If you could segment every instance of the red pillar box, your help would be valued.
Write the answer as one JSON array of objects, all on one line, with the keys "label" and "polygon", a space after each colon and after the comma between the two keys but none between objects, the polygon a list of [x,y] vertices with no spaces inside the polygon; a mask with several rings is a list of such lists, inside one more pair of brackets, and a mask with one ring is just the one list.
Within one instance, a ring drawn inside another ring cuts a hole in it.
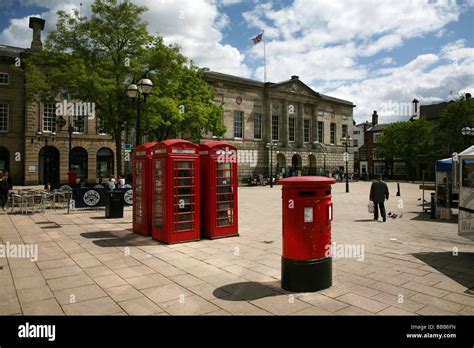
[{"label": "red pillar box", "polygon": [[178,138],[157,143],[153,151],[153,161],[152,168],[153,178],[152,201],[153,226],[152,237],[157,240],[169,244],[188,241],[199,240],[200,235],[199,172],[200,174],[198,145]]},{"label": "red pillar box", "polygon": [[237,148],[221,141],[212,141],[200,145],[199,149],[201,161],[200,165],[201,167],[201,236],[211,239],[238,235],[238,185],[237,162]]},{"label": "red pillar box", "polygon": [[280,180],[282,187],[282,200],[283,210],[282,214],[283,242],[282,271],[281,283],[283,289],[298,292],[307,292],[321,290],[332,286],[332,260],[330,255],[326,255],[327,246],[331,246],[331,222],[333,218],[333,212],[331,198],[331,185],[335,183],[335,179],[323,177],[309,176],[305,177],[293,177]]},{"label": "red pillar box", "polygon": [[147,142],[133,149],[132,173],[133,181],[133,231],[148,236],[150,236],[152,232],[152,209],[151,200],[152,178],[152,160],[153,148],[156,144],[156,142]]}]

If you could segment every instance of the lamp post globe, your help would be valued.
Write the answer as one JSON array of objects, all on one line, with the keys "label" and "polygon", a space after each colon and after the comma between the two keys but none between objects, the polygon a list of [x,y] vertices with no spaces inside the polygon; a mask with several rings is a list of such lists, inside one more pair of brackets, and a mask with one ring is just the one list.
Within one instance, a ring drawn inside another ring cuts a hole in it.
[{"label": "lamp post globe", "polygon": [[129,85],[127,89],[127,96],[131,98],[136,98],[138,95],[138,86],[135,84],[133,83]]},{"label": "lamp post globe", "polygon": [[153,88],[153,84],[151,80],[147,78],[142,78],[138,83],[138,91],[143,94],[150,94]]}]

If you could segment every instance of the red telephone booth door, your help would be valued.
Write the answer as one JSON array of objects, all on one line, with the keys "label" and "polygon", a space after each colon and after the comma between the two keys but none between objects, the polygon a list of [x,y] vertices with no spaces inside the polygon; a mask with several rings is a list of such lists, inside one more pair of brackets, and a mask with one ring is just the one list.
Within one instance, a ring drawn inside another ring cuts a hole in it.
[{"label": "red telephone booth door", "polygon": [[213,141],[200,145],[201,163],[201,232],[202,236],[211,239],[238,235],[238,205],[237,207],[238,193],[237,156],[237,149],[233,146],[220,141]]},{"label": "red telephone booth door", "polygon": [[152,167],[153,171],[152,210],[153,218],[153,228],[152,235],[154,239],[170,244],[188,241],[199,240],[200,229],[199,192],[199,156],[197,152],[197,146],[187,141],[175,139],[163,141],[155,147]]},{"label": "red telephone booth door", "polygon": [[150,236],[152,232],[152,223],[151,218],[152,214],[151,195],[152,184],[151,182],[152,170],[151,166],[152,160],[152,152],[156,142],[149,142],[144,144],[143,144],[134,149],[134,157],[132,162],[133,190],[133,231],[148,236]]}]

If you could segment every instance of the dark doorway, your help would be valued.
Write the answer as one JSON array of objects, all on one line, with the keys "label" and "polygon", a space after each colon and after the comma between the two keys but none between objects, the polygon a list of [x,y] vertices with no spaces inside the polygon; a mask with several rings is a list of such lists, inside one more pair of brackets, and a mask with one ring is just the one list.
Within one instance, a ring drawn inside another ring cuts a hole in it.
[{"label": "dark doorway", "polygon": [[39,182],[43,184],[59,184],[59,169],[60,171],[59,163],[60,157],[58,149],[52,146],[45,146],[40,150],[39,155]]},{"label": "dark doorway", "polygon": [[9,152],[6,148],[0,147],[0,171],[4,172],[6,171],[10,171],[10,161]]},{"label": "dark doorway", "polygon": [[114,154],[112,150],[108,148],[100,148],[97,153],[97,161],[96,165],[97,173],[97,177],[102,178],[107,178],[113,176],[114,170]]},{"label": "dark doorway", "polygon": [[302,160],[300,155],[296,154],[294,154],[292,158],[292,170],[294,174],[292,175],[297,175],[299,174],[297,173],[302,171]]},{"label": "dark doorway", "polygon": [[76,147],[71,150],[71,169],[76,171],[77,175],[78,178],[83,179],[87,179],[88,177],[88,154],[86,150],[84,148],[80,147]]}]

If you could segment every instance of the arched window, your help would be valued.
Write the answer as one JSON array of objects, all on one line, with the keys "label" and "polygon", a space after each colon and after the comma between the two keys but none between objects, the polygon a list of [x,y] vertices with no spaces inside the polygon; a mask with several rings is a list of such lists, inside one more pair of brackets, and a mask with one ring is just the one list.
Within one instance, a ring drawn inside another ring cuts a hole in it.
[{"label": "arched window", "polygon": [[97,173],[97,177],[100,178],[106,178],[112,176],[114,173],[114,154],[112,150],[108,148],[102,148],[98,150],[97,155],[97,167],[96,165]]},{"label": "arched window", "polygon": [[71,159],[70,158],[71,164],[71,169],[75,171],[76,171],[77,177],[83,179],[87,179],[88,175],[88,154],[86,150],[84,148],[80,147],[76,147],[71,150],[71,155],[70,153]]}]

